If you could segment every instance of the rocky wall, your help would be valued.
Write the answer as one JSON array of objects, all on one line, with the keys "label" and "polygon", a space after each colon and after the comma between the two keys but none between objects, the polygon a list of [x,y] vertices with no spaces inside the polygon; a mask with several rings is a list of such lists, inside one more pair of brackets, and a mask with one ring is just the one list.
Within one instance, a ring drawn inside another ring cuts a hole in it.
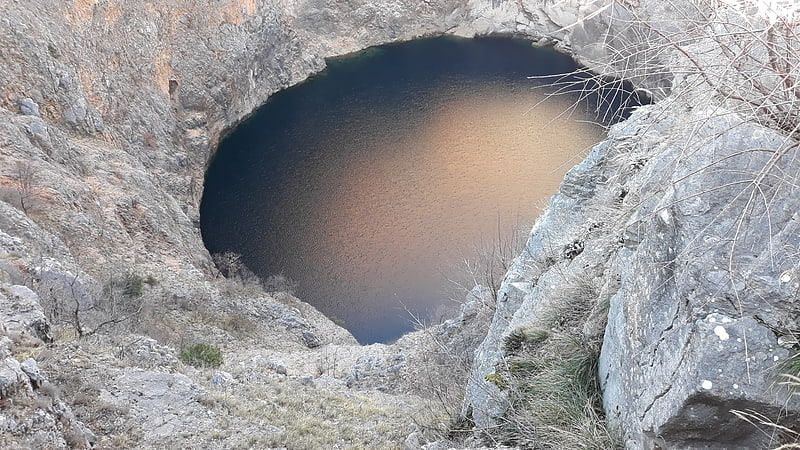
[{"label": "rocky wall", "polygon": [[[698,72],[728,71],[731,66],[719,61],[725,53],[711,53],[722,38],[694,28],[682,34],[678,45],[666,38],[681,21],[669,25],[665,18],[677,11],[675,2],[660,6],[646,5],[615,13],[633,29],[659,29],[651,38],[668,43],[654,52],[631,52],[641,62],[657,57],[683,68],[662,79],[667,97],[656,105],[644,107],[610,130],[608,140],[597,145],[586,160],[570,171],[542,217],[536,223],[524,252],[516,259],[500,289],[497,312],[486,340],[479,346],[462,413],[483,428],[493,427],[508,406],[509,394],[492,381],[509,374],[509,337],[523,329],[559,331],[551,316],[575,299],[578,286],[587,310],[573,334],[590,349],[598,336],[602,336],[602,349],[598,349],[600,385],[609,426],[621,433],[626,448],[765,448],[783,443],[774,426],[748,424],[741,413],[753,414],[798,430],[798,399],[781,382],[782,364],[797,351],[798,285],[798,218],[797,163],[796,138],[743,109],[729,110],[716,103],[714,84]],[[747,11],[713,11],[709,16],[746,17]],[[575,45],[579,55],[596,54],[591,46]],[[583,24],[582,29],[614,21],[602,14],[594,24]],[[770,77],[762,72],[750,77]]]},{"label": "rocky wall", "polygon": [[[28,283],[43,269],[56,278],[99,276],[125,268],[156,274],[175,296],[210,279],[213,270],[197,229],[203,173],[221,135],[279,90],[297,83],[324,67],[324,58],[383,43],[445,33],[467,36],[493,33],[516,34],[561,47],[600,74],[624,74],[654,98],[674,100],[669,48],[643,45],[672,27],[670,19],[681,6],[676,2],[438,0],[427,2],[393,0],[345,2],[333,0],[244,1],[240,0],[158,3],[142,0],[95,0],[20,2],[4,0],[0,28],[0,282],[7,287]],[[480,349],[466,404],[479,425],[488,425],[503,403],[494,386],[484,380],[503,361],[502,340],[516,327],[532,321],[563,284],[563,273],[592,281],[600,299],[609,299],[609,321],[600,362],[608,419],[625,432],[631,446],[701,446],[725,437],[746,443],[758,437],[730,418],[726,410],[755,404],[771,415],[783,400],[768,389],[770,369],[790,352],[776,344],[797,329],[797,197],[793,145],[765,129],[720,119],[685,104],[674,110],[645,109],[612,131],[610,140],[597,146],[588,159],[570,173],[505,280],[491,331]],[[726,162],[700,174],[692,170],[710,161]],[[598,217],[617,198],[612,215],[619,223]],[[738,196],[729,187],[756,186]],[[788,155],[776,164],[768,156],[777,152]],[[707,434],[715,426],[725,433]]]}]

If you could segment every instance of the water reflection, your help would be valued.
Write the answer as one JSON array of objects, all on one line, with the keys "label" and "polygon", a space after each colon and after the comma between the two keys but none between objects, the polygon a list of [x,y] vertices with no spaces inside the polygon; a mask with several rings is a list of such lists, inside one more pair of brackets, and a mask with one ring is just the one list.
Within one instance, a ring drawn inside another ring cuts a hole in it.
[{"label": "water reflection", "polygon": [[[298,296],[330,315],[340,318],[362,343],[392,340],[410,329],[409,312],[427,319],[453,296],[446,279],[464,279],[462,260],[472,257],[477,243],[494,240],[500,220],[504,231],[519,217],[532,220],[556,188],[575,156],[603,138],[601,128],[584,122],[586,117],[558,118],[574,99],[558,98],[539,104],[545,92],[532,89],[532,83],[523,76],[540,69],[533,60],[512,68],[496,65],[483,70],[475,59],[450,64],[437,47],[420,56],[405,50],[391,62],[395,48],[369,55],[369,65],[332,67],[330,73],[277,99],[225,141],[208,175],[202,210],[204,240],[211,252],[230,250],[242,253],[248,266],[261,275],[283,272],[299,284]],[[515,43],[503,50],[507,58],[535,58],[529,47]],[[563,69],[563,57],[550,55],[552,70]],[[458,51],[446,46],[449,57],[459,59]],[[496,47],[485,53],[496,58]]]}]

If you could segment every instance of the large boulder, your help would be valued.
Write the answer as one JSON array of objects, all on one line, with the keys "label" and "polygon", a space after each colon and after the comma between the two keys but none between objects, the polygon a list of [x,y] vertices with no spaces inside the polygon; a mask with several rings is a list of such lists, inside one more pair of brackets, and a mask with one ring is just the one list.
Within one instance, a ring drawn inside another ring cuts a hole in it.
[{"label": "large boulder", "polygon": [[[734,114],[714,114],[720,110],[660,105],[640,108],[629,120],[610,129],[609,140],[596,146],[586,160],[571,170],[543,216],[536,223],[524,252],[515,260],[499,291],[497,310],[486,339],[478,349],[462,412],[482,428],[492,427],[507,412],[508,395],[495,380],[509,364],[508,337],[524,327],[552,327],[551,314],[574,296],[575,280],[593,290],[580,339],[587,342],[602,337],[599,372],[608,425],[622,433],[629,448],[754,448],[769,445],[769,436],[741,418],[747,414],[758,414],[797,430],[800,404],[780,383],[781,364],[798,351],[795,336],[800,315],[797,250],[800,245],[800,198],[797,186],[781,174],[797,172],[793,140]],[[603,336],[603,322],[590,316],[600,307],[608,308],[608,322]]]},{"label": "large boulder", "polygon": [[[600,365],[600,378],[605,391],[604,404],[611,423],[625,430],[634,447],[729,448],[757,448],[770,444],[770,436],[741,421],[733,411],[752,411],[794,428],[800,424],[800,403],[779,386],[780,363],[798,351],[777,345],[799,328],[798,275],[800,264],[795,250],[800,246],[800,198],[797,186],[783,175],[796,172],[797,153],[785,136],[732,115],[721,115],[698,107],[673,121],[641,171],[628,184],[640,204],[625,225],[625,238],[612,269],[621,279],[620,288],[612,298]],[[703,127],[694,128],[685,124],[703,123]]]},{"label": "large boulder", "polygon": [[9,332],[27,334],[48,343],[53,340],[49,322],[42,311],[38,295],[26,286],[0,284],[0,319]]}]

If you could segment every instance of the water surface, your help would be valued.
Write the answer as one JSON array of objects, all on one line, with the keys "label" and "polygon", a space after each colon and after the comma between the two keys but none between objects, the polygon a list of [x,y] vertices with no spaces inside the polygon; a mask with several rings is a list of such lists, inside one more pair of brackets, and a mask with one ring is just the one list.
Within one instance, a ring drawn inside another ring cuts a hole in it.
[{"label": "water surface", "polygon": [[604,138],[601,127],[586,122],[593,118],[581,108],[571,113],[574,97],[555,97],[543,102],[547,91],[526,77],[567,72],[574,68],[572,60],[552,51],[532,48],[527,42],[507,39],[466,40],[438,38],[378,48],[329,62],[329,68],[314,79],[273,96],[263,108],[224,139],[208,171],[201,211],[203,239],[211,253],[230,251],[241,253],[246,264],[261,277],[282,272],[297,282],[297,296],[343,322],[361,343],[388,342],[411,330],[410,314],[429,321],[453,300],[452,280],[466,282],[464,259],[476,260],[475,249],[495,240],[498,232],[510,233],[513,223],[533,221],[566,172],[590,146]]}]

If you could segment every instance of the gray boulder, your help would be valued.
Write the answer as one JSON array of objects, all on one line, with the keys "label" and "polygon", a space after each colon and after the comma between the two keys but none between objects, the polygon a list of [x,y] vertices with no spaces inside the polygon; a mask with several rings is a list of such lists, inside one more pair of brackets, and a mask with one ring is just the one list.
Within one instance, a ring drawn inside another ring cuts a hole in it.
[{"label": "gray boulder", "polygon": [[303,331],[301,335],[303,340],[305,344],[308,348],[314,348],[318,347],[322,345],[322,341],[313,333],[308,331]]},{"label": "gray boulder", "polygon": [[46,380],[46,378],[39,368],[35,360],[31,358],[29,358],[24,361],[20,363],[20,369],[28,376],[31,386],[35,389],[39,388]]},{"label": "gray boulder", "polygon": [[[791,144],[781,135],[732,115],[697,107],[666,111],[660,105],[641,108],[631,119],[612,128],[607,141],[596,146],[586,160],[567,174],[559,192],[534,227],[525,250],[514,262],[499,291],[497,310],[488,335],[477,351],[462,411],[480,427],[491,427],[507,406],[506,394],[485,378],[509,364],[503,342],[516,328],[542,325],[558,299],[570,298],[570,280],[580,280],[595,287],[597,305],[610,304],[605,328],[596,307],[583,326],[583,340],[602,339],[599,373],[608,425],[622,433],[629,448],[762,448],[776,444],[757,427],[741,419],[736,410],[759,414],[792,429],[800,428],[798,399],[779,385],[780,364],[798,351],[795,336],[800,316],[797,249],[800,245],[800,197],[797,186],[780,174],[797,172],[795,157],[773,158],[777,154],[791,155]],[[581,252],[570,251],[579,240]]]},{"label": "gray boulder", "polygon": [[0,317],[9,331],[26,334],[40,339],[44,342],[52,342],[53,338],[51,332],[50,325],[41,308],[38,295],[26,286],[12,285],[4,289],[0,285]]},{"label": "gray boulder", "polygon": [[24,115],[40,117],[39,109],[39,105],[30,98],[25,98],[19,101],[20,113]]},{"label": "gray boulder", "polygon": [[30,387],[27,376],[22,370],[18,361],[12,357],[8,357],[0,362],[0,399],[5,399],[13,396],[19,391],[29,391]]},{"label": "gray boulder", "polygon": [[794,353],[778,345],[778,337],[798,329],[797,279],[798,261],[789,249],[800,246],[800,222],[795,212],[800,209],[798,189],[779,174],[796,172],[791,157],[770,164],[770,152],[781,153],[787,144],[783,136],[754,124],[741,122],[733,115],[704,117],[709,111],[694,111],[690,122],[703,120],[703,128],[687,130],[681,122],[672,122],[669,139],[652,149],[659,158],[649,161],[629,185],[636,185],[640,206],[626,224],[626,244],[619,252],[613,269],[621,276],[621,287],[611,299],[609,317],[599,368],[609,422],[624,430],[634,448],[758,448],[775,443],[755,427],[740,420],[732,411],[753,411],[792,427],[800,426],[800,403],[777,385],[780,364]]}]

